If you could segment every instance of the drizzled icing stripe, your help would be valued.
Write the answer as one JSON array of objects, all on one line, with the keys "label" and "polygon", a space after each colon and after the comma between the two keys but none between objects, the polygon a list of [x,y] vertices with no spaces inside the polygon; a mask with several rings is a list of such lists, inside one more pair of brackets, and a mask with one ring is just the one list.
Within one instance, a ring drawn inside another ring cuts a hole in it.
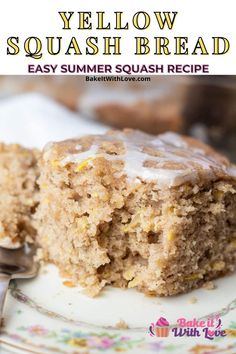
[{"label": "drizzled icing stripe", "polygon": [[[174,133],[167,133],[154,137],[148,134],[135,131],[130,134],[119,132],[114,135],[95,135],[91,146],[87,151],[71,154],[62,159],[60,163],[63,166],[69,163],[79,163],[90,157],[103,157],[108,160],[120,160],[124,161],[124,172],[128,178],[133,179],[140,178],[144,180],[153,181],[170,186],[174,186],[182,184],[189,181],[194,182],[198,179],[198,168],[204,171],[204,177],[213,178],[217,176],[217,170],[227,176],[236,177],[236,168],[233,166],[226,166],[211,155],[207,154],[204,150],[190,145],[179,135]],[[111,142],[122,142],[124,145],[125,153],[121,155],[112,155],[105,152],[99,152],[99,148],[101,147],[101,143],[106,141]],[[143,152],[143,148],[151,148],[160,153],[160,156],[153,156]],[[181,168],[175,169],[169,169],[164,167],[166,163],[178,163]],[[149,167],[145,167],[143,163],[147,161],[153,161],[158,164],[157,168]],[[193,168],[193,163],[198,166]],[[77,149],[81,148],[78,144]]]}]

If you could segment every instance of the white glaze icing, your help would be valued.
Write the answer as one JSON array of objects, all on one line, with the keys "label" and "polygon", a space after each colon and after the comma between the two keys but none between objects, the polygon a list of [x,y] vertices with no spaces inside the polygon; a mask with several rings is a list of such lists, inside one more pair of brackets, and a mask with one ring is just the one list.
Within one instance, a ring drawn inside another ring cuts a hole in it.
[{"label": "white glaze icing", "polygon": [[231,176],[236,178],[236,165],[232,166],[228,166],[226,170],[227,170],[227,173]]},{"label": "white glaze icing", "polygon": [[[212,155],[207,154],[204,150],[189,144],[178,134],[169,132],[158,136],[154,136],[134,130],[131,134],[127,134],[119,132],[114,135],[95,135],[91,146],[89,150],[68,155],[59,162],[63,166],[69,163],[79,163],[88,158],[93,157],[103,157],[108,160],[120,160],[124,161],[124,167],[123,172],[132,180],[139,178],[143,180],[156,181],[160,184],[164,184],[170,186],[175,186],[180,185],[188,181],[194,182],[197,181],[199,169],[207,178],[213,178],[217,176],[217,171],[221,171],[225,175],[236,177],[236,168],[227,166],[217,159]],[[114,155],[99,151],[102,142],[121,142],[124,144],[125,152],[123,155]],[[142,151],[144,147],[151,148],[160,153],[160,156],[153,156]],[[145,161],[152,161],[157,164],[157,168],[144,166]],[[178,168],[167,168],[166,163],[177,164]],[[81,146],[77,145],[76,150],[80,150]]]}]

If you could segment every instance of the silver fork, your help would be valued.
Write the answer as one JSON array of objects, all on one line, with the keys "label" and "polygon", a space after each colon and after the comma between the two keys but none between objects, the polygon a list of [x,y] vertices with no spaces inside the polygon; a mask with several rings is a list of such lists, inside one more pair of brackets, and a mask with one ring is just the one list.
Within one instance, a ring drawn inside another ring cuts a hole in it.
[{"label": "silver fork", "polygon": [[28,278],[32,278],[36,276],[38,272],[39,268],[39,263],[34,261],[34,255],[37,247],[33,246],[26,245],[22,247],[17,249],[8,249],[0,247],[0,329],[3,322],[3,309],[6,296],[9,284],[11,279]]}]

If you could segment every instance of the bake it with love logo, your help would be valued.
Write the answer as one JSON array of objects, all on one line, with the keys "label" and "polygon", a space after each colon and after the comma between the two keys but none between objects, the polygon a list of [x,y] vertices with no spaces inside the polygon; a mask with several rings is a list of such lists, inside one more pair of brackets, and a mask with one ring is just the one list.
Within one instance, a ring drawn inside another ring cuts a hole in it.
[{"label": "bake it with love logo", "polygon": [[207,339],[212,340],[217,337],[224,337],[227,335],[225,330],[222,327],[222,319],[218,316],[214,318],[210,318],[206,320],[197,320],[196,318],[189,320],[185,318],[178,318],[175,325],[170,325],[167,319],[161,316],[155,323],[151,323],[150,327],[148,332],[150,336],[155,337],[153,336],[160,337],[167,337],[171,335],[175,337],[203,337]]}]

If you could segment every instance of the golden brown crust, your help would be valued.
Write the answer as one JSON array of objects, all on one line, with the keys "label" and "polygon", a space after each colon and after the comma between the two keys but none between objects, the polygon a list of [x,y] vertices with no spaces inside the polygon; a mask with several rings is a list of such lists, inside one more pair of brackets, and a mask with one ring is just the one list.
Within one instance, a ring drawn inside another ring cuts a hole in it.
[{"label": "golden brown crust", "polygon": [[156,100],[152,101],[139,101],[133,104],[128,105],[117,103],[107,103],[96,107],[96,115],[101,121],[119,129],[127,127],[135,129],[139,129],[145,132],[153,134],[159,134],[168,131],[180,132],[183,130],[184,122],[183,116],[181,113],[181,106],[177,100],[166,99],[161,101]]},{"label": "golden brown crust", "polygon": [[124,129],[123,131],[113,130],[104,135],[85,136],[79,139],[73,139],[50,145],[44,151],[43,158],[59,165],[64,165],[68,163],[79,164],[88,159],[102,157],[114,163],[120,160],[123,164],[123,171],[126,176],[134,179],[138,178],[150,180],[154,180],[163,185],[171,186],[188,182],[191,183],[204,183],[204,181],[215,180],[222,178],[235,180],[236,176],[236,167],[230,163],[228,159],[207,145],[193,138],[177,134],[170,132],[156,136],[150,135],[131,129]]}]

